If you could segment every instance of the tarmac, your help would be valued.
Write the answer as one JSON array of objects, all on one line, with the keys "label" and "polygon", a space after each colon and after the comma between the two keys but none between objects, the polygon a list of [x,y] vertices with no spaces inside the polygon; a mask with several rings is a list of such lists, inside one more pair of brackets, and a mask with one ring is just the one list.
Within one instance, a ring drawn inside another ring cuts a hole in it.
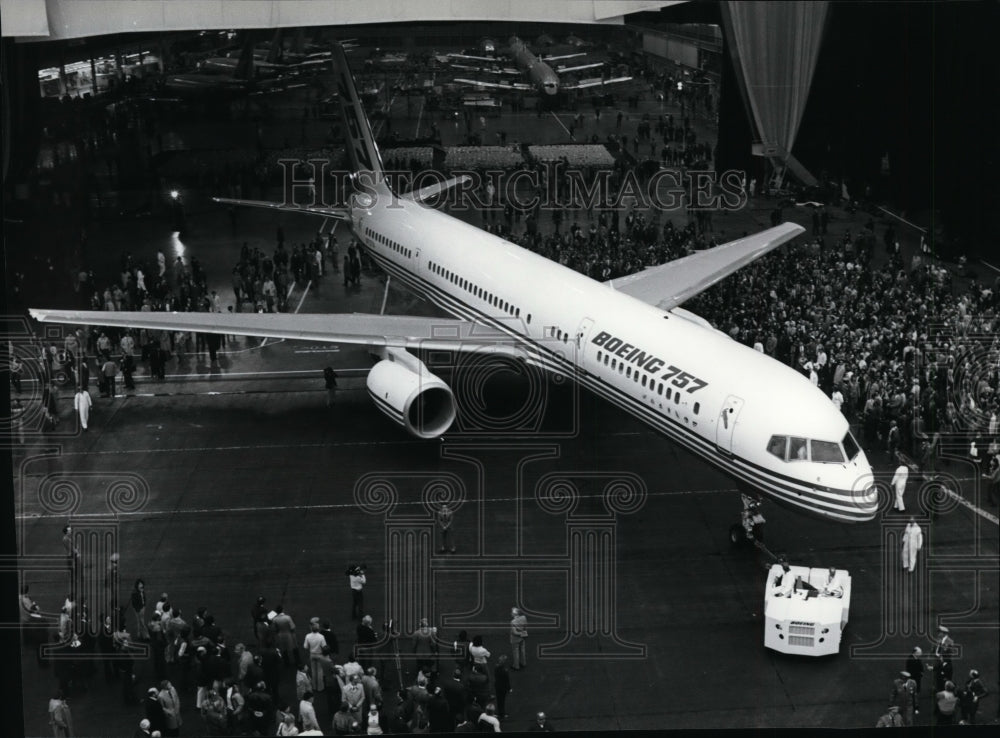
[{"label": "tarmac", "polygon": [[[230,643],[253,643],[250,609],[259,595],[293,615],[301,639],[314,615],[331,621],[344,657],[355,639],[345,567],[366,563],[365,608],[378,624],[391,617],[402,626],[400,669],[406,682],[416,675],[407,634],[423,616],[438,628],[443,673],[453,666],[447,648],[461,630],[482,635],[494,658],[508,652],[509,609],[518,605],[528,617],[528,666],[513,674],[504,732],[527,729],[536,711],[544,711],[559,731],[707,728],[869,727],[883,714],[892,682],[915,644],[932,653],[937,625],[947,625],[958,647],[956,678],[976,667],[997,699],[997,510],[982,503],[976,471],[959,457],[940,466],[955,479],[953,490],[934,515],[919,482],[911,482],[906,516],[892,512],[888,499],[875,521],[849,526],[814,520],[765,503],[767,546],[797,564],[847,569],[854,580],[850,620],[838,655],[822,658],[790,657],[763,647],[764,554],[729,544],[728,529],[739,518],[740,500],[733,482],[615,408],[559,378],[508,371],[487,379],[438,359],[441,374],[458,389],[459,419],[440,440],[413,440],[378,411],[365,392],[366,352],[348,347],[239,338],[228,342],[215,366],[204,353],[179,354],[158,382],[139,369],[134,392],[96,400],[89,431],[78,429],[68,390],[60,398],[60,428],[11,444],[18,548],[26,563],[21,576],[44,611],[57,611],[67,588],[66,573],[44,557],[62,561],[61,526],[96,532],[83,558],[84,576],[97,593],[111,551],[120,554],[121,599],[142,576],[153,601],[162,590],[188,616],[207,605]],[[144,260],[163,250],[197,257],[226,305],[232,302],[229,274],[244,241],[271,253],[279,222],[292,245],[311,238],[317,224],[308,218],[241,210],[234,232],[226,212],[201,191],[185,193],[186,227],[175,236],[166,209],[91,224],[83,251],[75,248],[73,216],[11,225],[8,270],[24,272],[20,307],[82,307],[70,284],[81,257],[102,282],[110,281],[125,250]],[[143,715],[98,673],[89,687],[70,694],[77,735],[130,734]],[[294,289],[288,304],[303,313],[379,311],[384,283],[367,272],[359,289],[343,287],[338,272]],[[27,646],[20,653],[26,735],[46,735],[53,668],[40,668]],[[513,131],[538,143],[566,143],[565,130],[533,112],[488,119],[489,129]],[[742,211],[715,218],[730,238],[765,227],[774,203],[757,197]],[[926,532],[916,573],[902,572],[897,540],[912,511]],[[431,509],[441,499],[455,503],[455,553],[439,553]],[[174,132],[186,150],[223,145],[211,127],[188,123]],[[439,315],[421,300],[391,289],[388,311]],[[831,236],[860,228],[868,216],[833,209]],[[297,126],[291,104],[264,135],[274,144]],[[201,727],[192,691],[181,691],[185,736]],[[334,405],[328,409],[321,370],[329,364],[341,377]],[[153,682],[149,658],[135,662],[139,695]],[[881,448],[868,455],[886,480],[894,470]],[[305,145],[321,142],[326,124],[309,121]],[[917,725],[931,724],[928,677]],[[294,670],[285,671],[281,699],[294,698]],[[381,658],[389,685],[399,680],[394,658]],[[996,717],[995,703],[987,701],[979,713],[983,723]],[[329,729],[331,716],[317,699],[320,724]],[[807,210],[785,213],[809,228]],[[602,134],[614,129],[613,116],[605,116]],[[242,123],[228,138],[243,142]],[[622,131],[633,135],[637,112]]]}]

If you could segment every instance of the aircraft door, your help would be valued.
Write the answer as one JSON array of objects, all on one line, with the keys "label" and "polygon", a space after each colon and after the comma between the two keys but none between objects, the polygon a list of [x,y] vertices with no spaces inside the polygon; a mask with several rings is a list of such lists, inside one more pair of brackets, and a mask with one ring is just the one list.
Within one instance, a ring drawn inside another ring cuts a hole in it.
[{"label": "aircraft door", "polygon": [[738,417],[744,404],[742,398],[732,395],[727,397],[717,420],[717,446],[722,453],[731,454],[732,450],[734,433]]},{"label": "aircraft door", "polygon": [[588,317],[584,317],[576,333],[575,339],[578,356],[582,358],[585,353],[586,343],[594,321]]}]

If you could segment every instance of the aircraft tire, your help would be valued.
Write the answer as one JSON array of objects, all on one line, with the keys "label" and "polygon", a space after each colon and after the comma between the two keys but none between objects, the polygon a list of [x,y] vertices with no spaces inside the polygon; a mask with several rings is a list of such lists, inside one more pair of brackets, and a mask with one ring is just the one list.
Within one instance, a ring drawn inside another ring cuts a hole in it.
[{"label": "aircraft tire", "polygon": [[742,525],[737,523],[732,525],[729,530],[729,541],[734,547],[739,546],[746,542],[745,534]]}]

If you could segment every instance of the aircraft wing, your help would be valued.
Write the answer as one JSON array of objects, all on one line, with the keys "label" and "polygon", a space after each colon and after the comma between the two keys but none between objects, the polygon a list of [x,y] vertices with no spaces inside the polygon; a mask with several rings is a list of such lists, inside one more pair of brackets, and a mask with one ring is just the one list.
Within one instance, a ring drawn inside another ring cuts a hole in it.
[{"label": "aircraft wing", "polygon": [[806,229],[796,224],[787,222],[757,234],[689,255],[662,265],[650,268],[638,273],[606,282],[612,288],[667,311],[679,305],[741,268],[802,233]]},{"label": "aircraft wing", "polygon": [[602,61],[574,66],[560,66],[555,68],[554,71],[558,74],[560,74],[594,68],[604,66]]},{"label": "aircraft wing", "polygon": [[454,53],[449,53],[445,56],[449,58],[490,62],[495,64],[499,61],[498,57],[490,57],[469,55]]},{"label": "aircraft wing", "polygon": [[490,82],[460,78],[456,78],[453,82],[482,87],[506,90],[532,90],[531,86],[522,82]]},{"label": "aircraft wing", "polygon": [[487,67],[456,64],[452,64],[451,66],[456,69],[461,69],[467,71],[471,71],[483,73],[494,74],[519,75],[520,71],[514,68],[504,67]]},{"label": "aircraft wing", "polygon": [[575,53],[561,55],[549,56],[542,56],[541,59],[546,62],[578,57],[587,55],[585,52],[579,52]]},{"label": "aircraft wing", "polygon": [[506,350],[516,343],[509,335],[488,327],[458,319],[352,313],[347,314],[241,313],[101,311],[29,309],[31,316],[41,322],[96,326],[108,326],[251,336],[348,344],[377,348],[390,346],[414,349],[457,351]]},{"label": "aircraft wing", "polygon": [[582,89],[618,83],[629,81],[634,78],[630,76],[624,76],[604,80],[599,78],[584,80],[574,84],[561,84],[562,89]]}]

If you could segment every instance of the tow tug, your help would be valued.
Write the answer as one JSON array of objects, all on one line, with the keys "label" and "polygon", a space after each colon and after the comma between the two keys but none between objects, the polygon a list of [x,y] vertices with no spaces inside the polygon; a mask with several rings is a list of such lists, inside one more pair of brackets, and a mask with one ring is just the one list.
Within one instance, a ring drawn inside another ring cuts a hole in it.
[{"label": "tow tug", "polygon": [[839,653],[842,634],[848,623],[851,593],[851,578],[847,570],[832,568],[811,568],[779,562],[772,565],[769,570],[764,598],[765,630],[765,647],[782,653],[815,656]]}]

